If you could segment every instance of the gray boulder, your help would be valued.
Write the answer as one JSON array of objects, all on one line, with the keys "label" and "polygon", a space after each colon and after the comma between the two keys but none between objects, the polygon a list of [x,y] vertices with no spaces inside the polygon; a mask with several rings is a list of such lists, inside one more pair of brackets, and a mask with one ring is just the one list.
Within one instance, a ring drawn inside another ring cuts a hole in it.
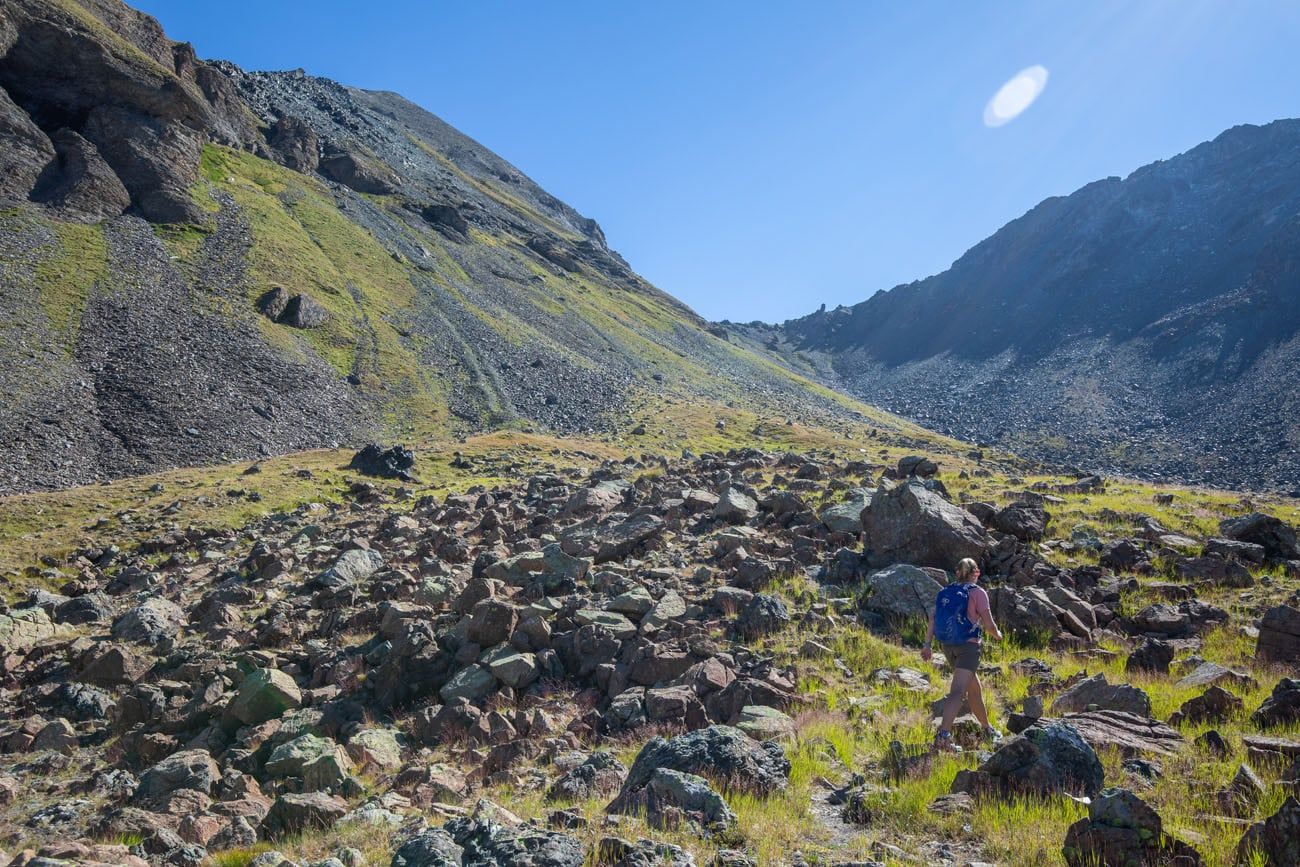
[{"label": "gray boulder", "polygon": [[1290,605],[1278,605],[1269,609],[1261,620],[1256,646],[1256,658],[1262,661],[1294,665],[1300,660],[1300,608]]},{"label": "gray boulder", "polygon": [[992,542],[977,518],[915,480],[891,488],[883,485],[873,495],[870,508],[862,517],[871,563],[882,566],[898,562],[952,570],[961,559],[968,557],[979,560]]},{"label": "gray boulder", "polygon": [[280,796],[274,803],[261,824],[261,832],[268,839],[273,840],[310,831],[330,828],[348,812],[347,804],[339,798],[320,792],[301,794],[288,793]]},{"label": "gray boulder", "polygon": [[786,788],[791,766],[781,747],[772,741],[758,743],[733,726],[715,725],[669,739],[654,737],[642,747],[618,795],[606,809],[611,813],[633,812],[656,769],[664,768],[728,782],[735,789],[761,795],[768,795]]},{"label": "gray boulder", "polygon": [[396,850],[390,862],[390,867],[461,867],[463,851],[447,831],[440,829],[428,829],[404,841]]},{"label": "gray boulder", "polygon": [[1236,541],[1250,543],[1262,546],[1267,558],[1275,560],[1300,560],[1300,546],[1295,529],[1275,517],[1257,512],[1243,516],[1225,519],[1220,522],[1220,532],[1225,538]]},{"label": "gray boulder", "polygon": [[719,500],[713,511],[714,517],[727,523],[736,524],[746,523],[757,515],[758,507],[756,500],[738,489],[730,487],[720,495]]},{"label": "gray boulder", "polygon": [[300,707],[302,703],[301,691],[290,676],[276,669],[261,668],[254,671],[245,677],[238,690],[225,709],[225,719],[237,724],[254,725],[282,716],[286,711]]},{"label": "gray boulder", "polygon": [[55,156],[55,150],[48,137],[32,120],[29,115],[12,100],[4,89],[0,87],[0,144],[6,155],[3,166],[0,170],[0,197],[19,200],[27,199],[34,188],[42,172]]},{"label": "gray boulder", "polygon": [[745,639],[750,640],[778,632],[790,623],[791,617],[784,603],[775,597],[765,594],[756,594],[740,612],[736,621],[737,632]]},{"label": "gray boulder", "polygon": [[1121,711],[1149,718],[1151,712],[1150,697],[1141,689],[1125,684],[1109,684],[1104,674],[1097,674],[1074,685],[1058,696],[1051,706],[1051,711],[1058,714],[1084,711],[1092,709]]},{"label": "gray boulder", "polygon": [[185,621],[185,614],[178,605],[162,597],[155,596],[148,599],[126,612],[113,624],[112,635],[117,639],[151,645],[156,645],[175,636]]},{"label": "gray boulder", "polygon": [[1262,729],[1275,728],[1300,722],[1300,680],[1289,678],[1282,678],[1275,686],[1271,694],[1251,716],[1251,722]]},{"label": "gray boulder", "polygon": [[384,566],[384,560],[378,552],[367,549],[352,549],[342,553],[331,566],[317,575],[314,582],[316,586],[332,589],[356,583],[367,578]]},{"label": "gray boulder", "polygon": [[177,789],[188,789],[210,794],[215,783],[221,777],[218,765],[207,751],[195,749],[179,752],[160,760],[142,774],[134,796],[136,800],[147,803],[163,799]]},{"label": "gray boulder", "polygon": [[1288,797],[1272,816],[1251,826],[1245,833],[1238,844],[1236,858],[1238,864],[1251,864],[1253,857],[1259,856],[1264,867],[1292,867],[1300,863],[1300,801],[1293,795]]},{"label": "gray boulder", "polygon": [[862,513],[868,508],[872,491],[859,488],[850,491],[845,502],[831,506],[822,511],[819,518],[826,527],[835,532],[857,535],[862,529]]},{"label": "gray boulder", "polygon": [[908,617],[927,618],[934,605],[936,596],[944,586],[928,573],[913,565],[897,564],[872,573],[865,581],[862,588],[863,608],[893,617],[904,618]]},{"label": "gray boulder", "polygon": [[443,827],[463,850],[461,865],[465,867],[501,867],[506,864],[515,867],[581,867],[585,860],[584,846],[575,838],[566,834],[542,830],[529,826],[516,826],[503,824],[486,817],[454,819]]},{"label": "gray boulder", "polygon": [[598,751],[590,755],[585,761],[561,775],[549,788],[546,796],[548,800],[581,800],[596,796],[606,796],[615,793],[622,785],[627,776],[627,768],[610,753],[605,751]]},{"label": "gray boulder", "polygon": [[725,830],[735,823],[736,817],[724,800],[703,777],[659,767],[654,771],[642,792],[644,816],[651,825],[658,828],[672,828],[684,821],[712,830]]},{"label": "gray boulder", "polygon": [[952,792],[968,792],[975,795],[992,794],[1001,796],[1065,794],[1093,797],[1101,791],[1104,781],[1104,770],[1095,751],[1072,726],[1063,721],[1035,724],[1018,735],[1003,741],[997,751],[975,770],[960,770],[952,785]]},{"label": "gray boulder", "polygon": [[45,610],[39,606],[13,610],[7,613],[0,613],[0,648],[8,653],[23,650],[45,639],[55,635],[56,629]]}]

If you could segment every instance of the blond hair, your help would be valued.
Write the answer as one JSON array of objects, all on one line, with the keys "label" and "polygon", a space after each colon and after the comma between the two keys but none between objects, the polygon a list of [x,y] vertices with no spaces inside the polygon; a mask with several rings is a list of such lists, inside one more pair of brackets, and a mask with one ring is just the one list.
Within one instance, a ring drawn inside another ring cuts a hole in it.
[{"label": "blond hair", "polygon": [[978,568],[977,562],[973,559],[968,557],[961,560],[956,567],[955,574],[958,580],[963,581],[968,580]]}]

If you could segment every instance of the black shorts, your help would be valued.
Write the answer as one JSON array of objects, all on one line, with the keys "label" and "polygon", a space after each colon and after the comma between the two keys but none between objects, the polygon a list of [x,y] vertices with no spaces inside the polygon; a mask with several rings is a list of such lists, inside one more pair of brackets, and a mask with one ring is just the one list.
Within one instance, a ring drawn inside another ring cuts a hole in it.
[{"label": "black shorts", "polygon": [[942,650],[950,665],[955,669],[962,669],[977,672],[979,668],[982,645],[977,643],[968,642],[960,644],[942,644]]}]

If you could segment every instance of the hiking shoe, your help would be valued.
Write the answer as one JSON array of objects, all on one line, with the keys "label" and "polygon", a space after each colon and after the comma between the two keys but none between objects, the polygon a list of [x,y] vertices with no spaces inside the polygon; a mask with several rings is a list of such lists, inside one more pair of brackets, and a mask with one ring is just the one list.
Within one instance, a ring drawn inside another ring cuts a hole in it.
[{"label": "hiking shoe", "polygon": [[983,729],[984,738],[996,744],[1002,740],[1003,736],[1001,732],[991,726],[988,726]]},{"label": "hiking shoe", "polygon": [[961,753],[961,748],[954,741],[950,732],[946,731],[941,731],[936,734],[933,747],[936,752],[957,753]]}]

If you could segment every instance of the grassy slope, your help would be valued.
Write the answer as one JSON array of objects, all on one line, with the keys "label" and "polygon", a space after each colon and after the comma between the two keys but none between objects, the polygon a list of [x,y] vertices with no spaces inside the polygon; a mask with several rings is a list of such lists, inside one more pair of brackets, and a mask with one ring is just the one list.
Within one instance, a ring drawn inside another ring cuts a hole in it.
[{"label": "grassy slope", "polygon": [[[1059,846],[1066,828],[1084,809],[1068,799],[983,803],[967,821],[930,815],[925,808],[973,758],[942,759],[930,776],[885,788],[872,802],[873,824],[852,830],[847,839],[833,838],[812,810],[819,779],[837,780],[879,766],[890,739],[922,743],[929,735],[928,702],[943,693],[943,675],[934,672],[928,694],[866,686],[865,677],[876,668],[902,664],[925,670],[916,651],[903,640],[884,639],[842,622],[818,635],[853,672],[852,679],[826,662],[801,658],[797,650],[812,631],[802,626],[766,640],[763,650],[796,667],[807,704],[799,716],[800,735],[789,747],[794,769],[790,791],[772,800],[729,797],[740,819],[739,833],[765,864],[798,847],[807,854],[870,857],[875,843],[892,843],[914,850],[919,841],[943,839],[978,851],[1004,865],[1060,864]],[[37,555],[62,553],[71,546],[148,537],[171,525],[237,526],[261,513],[306,502],[339,499],[350,480],[345,452],[324,450],[266,459],[258,475],[240,476],[245,464],[172,471],[110,484],[0,501],[0,569],[30,566]],[[643,453],[642,443],[561,438],[504,431],[456,442],[431,442],[418,451],[419,484],[407,486],[417,495],[516,481],[520,475],[555,467],[589,466],[602,459]],[[1117,535],[1138,515],[1153,514],[1173,529],[1204,533],[1224,517],[1256,505],[1292,521],[1300,521],[1296,505],[1270,500],[1250,504],[1234,494],[1117,482],[1105,494],[1066,495],[1052,505],[1051,534],[1060,537],[1079,524],[1104,535]],[[766,424],[755,430],[754,414],[723,408],[724,430],[713,427],[713,411],[682,402],[655,420],[667,432],[658,444],[686,444],[697,450],[754,445],[770,449],[817,449],[883,463],[909,451],[906,438],[886,431],[864,451],[860,428],[854,440],[826,428]],[[1145,795],[1159,808],[1169,827],[1201,848],[1211,864],[1226,864],[1241,830],[1212,821],[1206,793],[1227,783],[1245,754],[1239,749],[1226,761],[1210,761],[1194,752],[1164,762],[1165,776]],[[1194,692],[1176,687],[1171,679],[1126,676],[1117,647],[1088,657],[1005,645],[993,649],[990,661],[1003,671],[987,680],[995,721],[1025,695],[1028,684],[1005,665],[1028,654],[1049,660],[1062,676],[1082,670],[1136,683],[1150,692],[1156,716],[1165,717]],[[1254,665],[1251,644],[1240,620],[1209,635],[1202,656],[1252,672],[1260,685],[1243,693],[1248,712],[1259,704],[1279,673]],[[954,491],[998,502],[1033,481],[1063,481],[1052,477],[1008,478],[1004,469],[975,478],[973,462],[958,453],[944,456],[942,480]],[[534,794],[503,789],[486,792],[524,816],[542,816],[549,808]],[[778,590],[801,613],[822,601],[820,592],[804,579],[791,577]],[[305,856],[349,840],[347,828],[325,835],[310,835],[280,849]],[[726,841],[702,842],[687,835],[652,831],[634,820],[628,833],[675,841],[703,856]],[[1290,582],[1277,580],[1248,592],[1255,602],[1283,594]],[[1208,600],[1239,611],[1244,593],[1224,590]],[[1247,728],[1240,718],[1218,728],[1234,743]],[[1109,782],[1123,780],[1117,755],[1105,755]],[[472,458],[473,470],[454,470],[449,464],[456,451]],[[10,592],[34,582],[34,570],[23,576],[11,573]],[[1174,492],[1174,506],[1155,506],[1154,493]],[[596,800],[575,805],[595,818],[604,804]],[[234,852],[221,863],[245,864],[252,852]],[[629,760],[641,743],[639,738],[623,745]],[[1124,600],[1126,607],[1147,602],[1140,592]],[[1206,726],[1188,726],[1184,732],[1190,740]],[[1261,808],[1264,814],[1276,806],[1271,793]]]}]

